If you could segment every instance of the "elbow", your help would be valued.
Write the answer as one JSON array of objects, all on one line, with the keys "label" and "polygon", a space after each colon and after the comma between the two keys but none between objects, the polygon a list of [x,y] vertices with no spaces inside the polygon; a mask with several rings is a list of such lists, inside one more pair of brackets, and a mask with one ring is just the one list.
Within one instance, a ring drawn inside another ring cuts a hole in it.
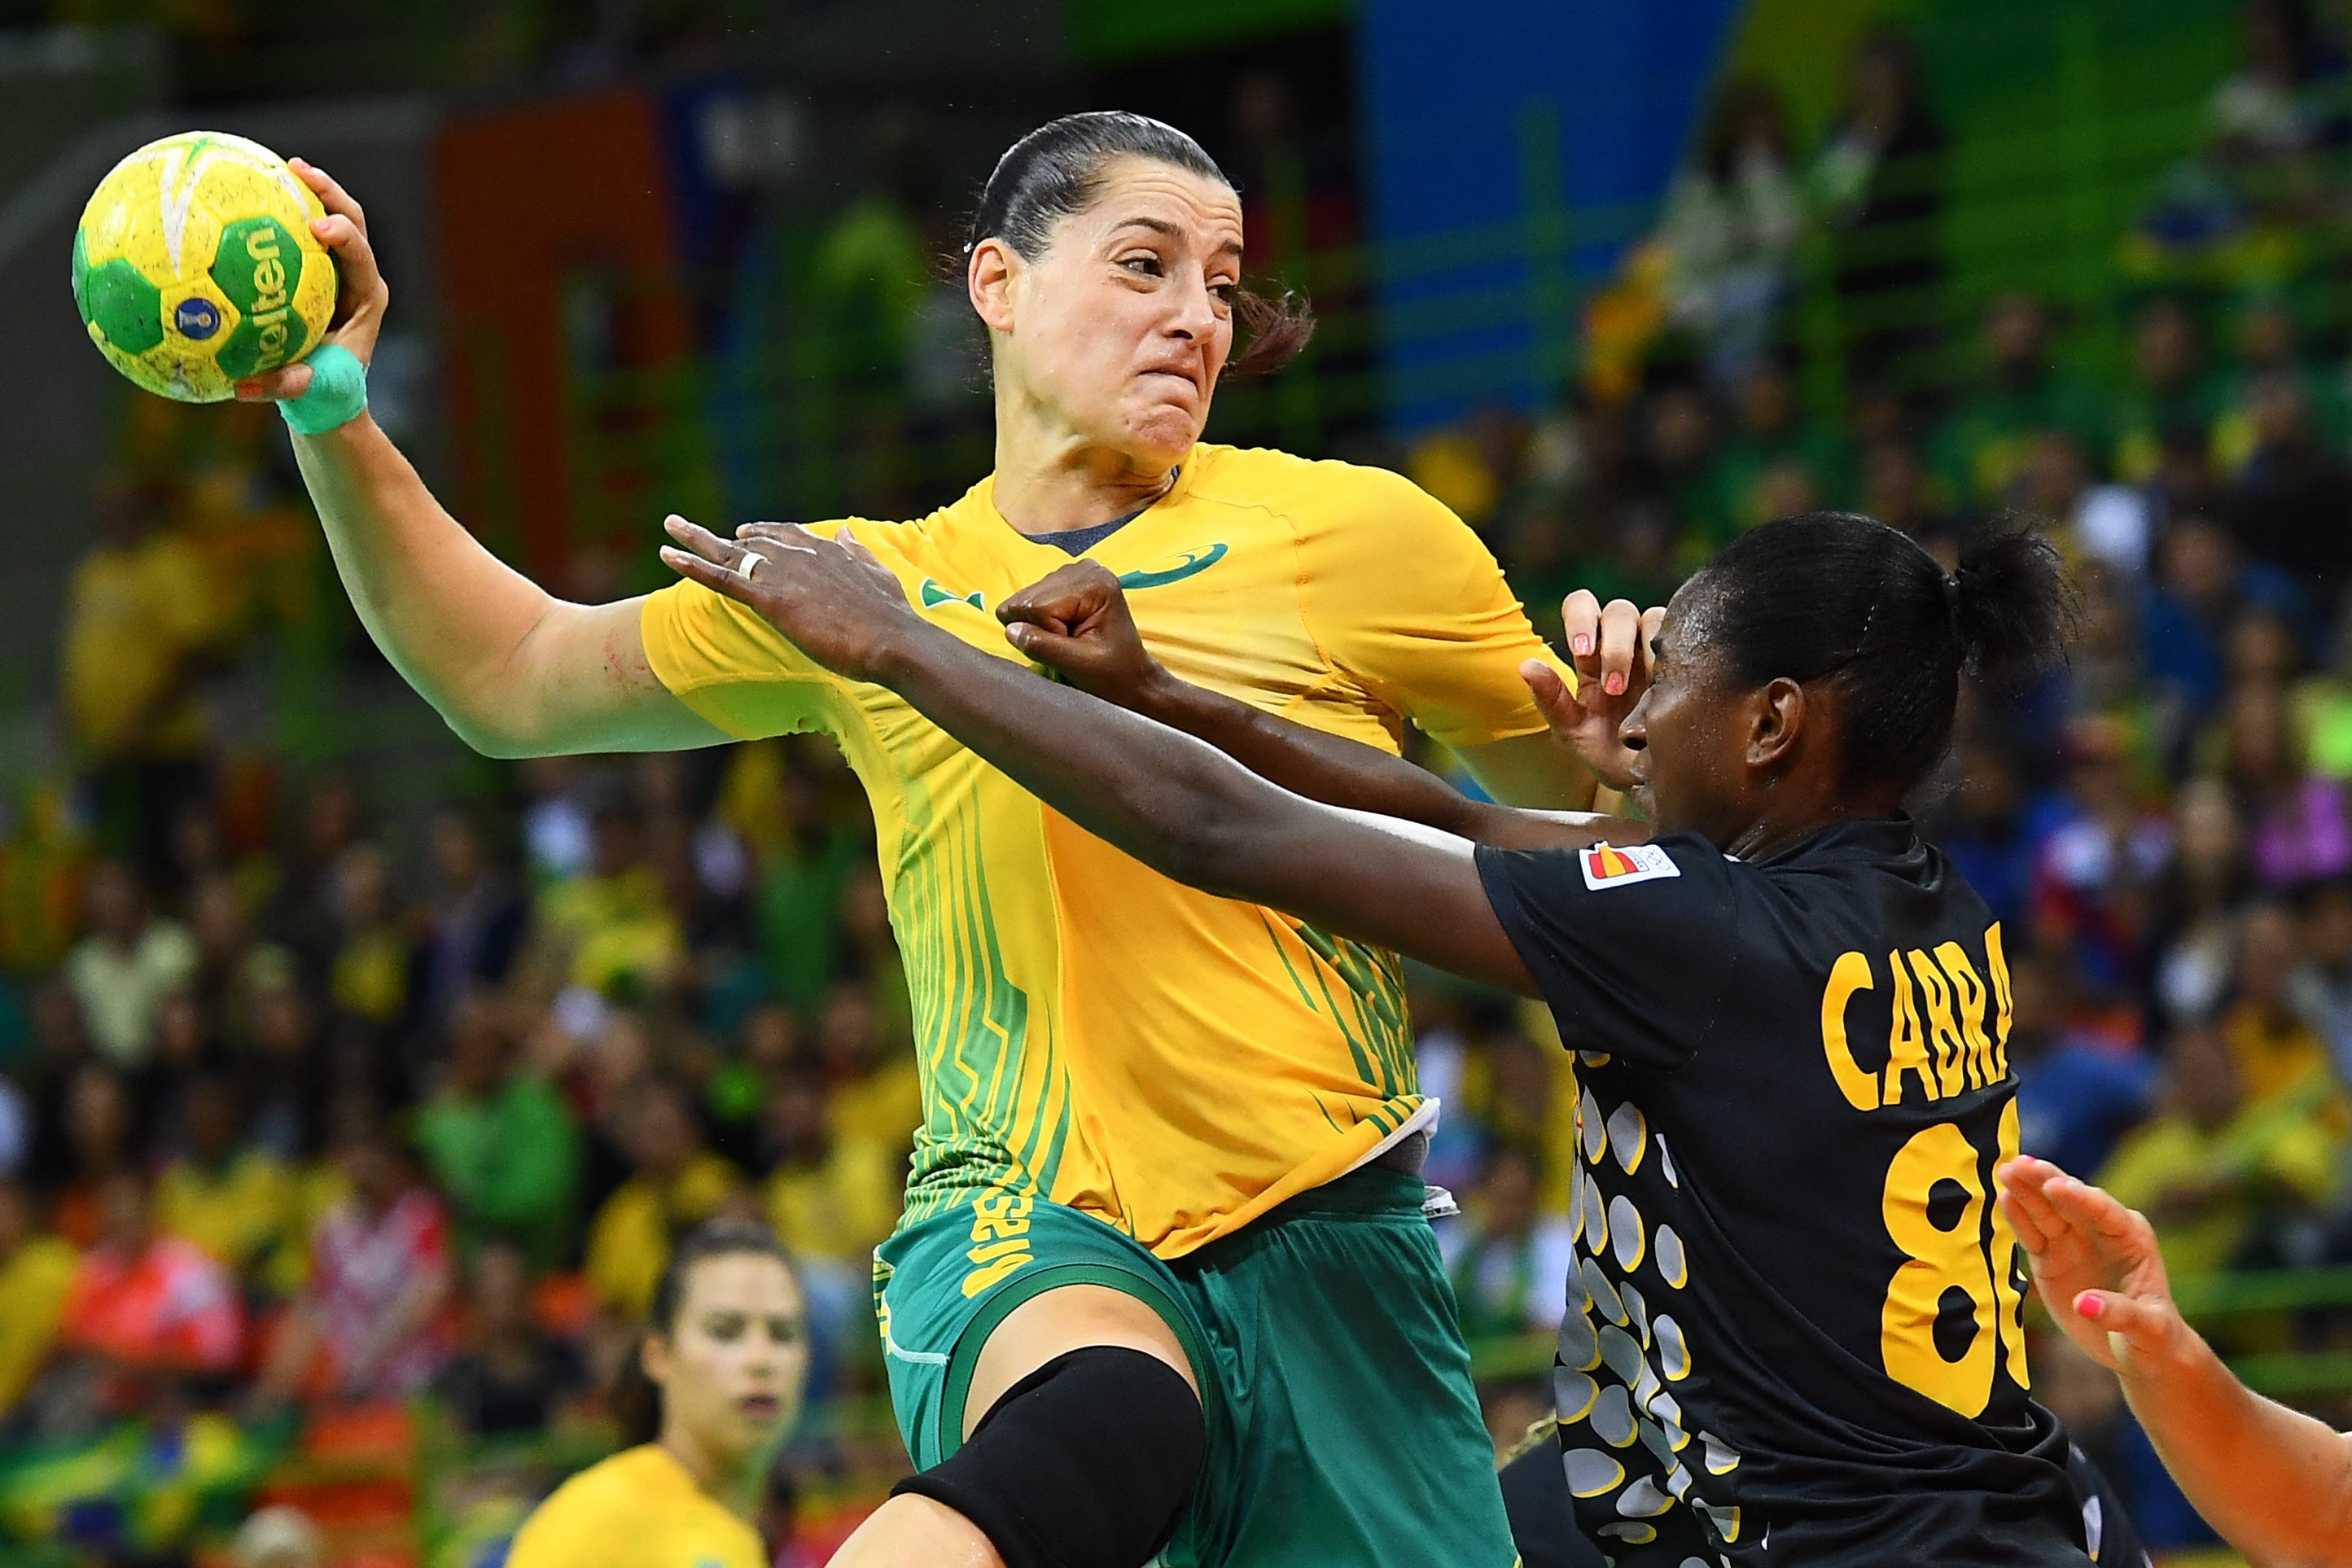
[{"label": "elbow", "polygon": [[1224,802],[1194,797],[1163,824],[1158,869],[1175,881],[1224,898],[1248,898],[1253,894],[1252,870],[1265,861],[1251,825]]},{"label": "elbow", "polygon": [[464,744],[479,754],[494,760],[515,761],[547,755],[556,749],[516,724],[500,721],[497,716],[473,711],[447,703],[435,704],[447,727]]}]

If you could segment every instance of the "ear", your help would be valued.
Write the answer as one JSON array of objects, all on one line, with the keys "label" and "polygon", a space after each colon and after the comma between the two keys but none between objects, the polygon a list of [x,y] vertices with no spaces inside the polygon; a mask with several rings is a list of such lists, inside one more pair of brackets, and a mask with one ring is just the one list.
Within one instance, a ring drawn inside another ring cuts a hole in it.
[{"label": "ear", "polygon": [[663,1335],[648,1333],[641,1337],[637,1351],[641,1368],[647,1379],[658,1388],[666,1388],[671,1374],[671,1346]]},{"label": "ear", "polygon": [[976,244],[969,258],[967,271],[968,299],[984,324],[995,332],[1011,332],[1013,323],[1012,289],[1024,265],[1019,256],[1001,238],[992,237]]},{"label": "ear", "polygon": [[1803,731],[1810,707],[1803,686],[1787,678],[1775,678],[1754,698],[1750,730],[1745,759],[1751,770],[1772,771],[1792,759]]}]

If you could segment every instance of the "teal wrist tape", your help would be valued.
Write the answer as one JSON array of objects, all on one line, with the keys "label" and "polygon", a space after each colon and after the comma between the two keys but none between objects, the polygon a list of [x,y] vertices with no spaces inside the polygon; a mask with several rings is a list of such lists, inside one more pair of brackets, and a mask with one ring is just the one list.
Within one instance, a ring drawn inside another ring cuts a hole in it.
[{"label": "teal wrist tape", "polygon": [[277,406],[287,424],[299,434],[316,436],[330,431],[355,418],[367,408],[366,366],[341,345],[327,344],[311,353],[307,361],[314,372],[310,385],[299,397],[279,400]]}]

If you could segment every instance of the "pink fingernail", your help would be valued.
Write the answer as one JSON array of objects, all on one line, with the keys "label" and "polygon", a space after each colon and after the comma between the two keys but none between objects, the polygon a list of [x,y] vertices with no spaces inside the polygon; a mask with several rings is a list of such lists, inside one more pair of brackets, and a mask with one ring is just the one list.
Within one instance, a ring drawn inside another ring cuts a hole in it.
[{"label": "pink fingernail", "polygon": [[2105,1305],[2104,1300],[2090,1292],[2084,1292],[2076,1300],[2075,1310],[2079,1315],[2086,1319],[2095,1321],[2104,1315]]},{"label": "pink fingernail", "polygon": [[1591,650],[1591,637],[1580,635],[1572,639],[1572,649],[1575,655],[1581,657],[1588,656]]},{"label": "pink fingernail", "polygon": [[1622,674],[1612,672],[1604,679],[1604,690],[1611,695],[1622,695],[1625,689],[1626,679]]}]

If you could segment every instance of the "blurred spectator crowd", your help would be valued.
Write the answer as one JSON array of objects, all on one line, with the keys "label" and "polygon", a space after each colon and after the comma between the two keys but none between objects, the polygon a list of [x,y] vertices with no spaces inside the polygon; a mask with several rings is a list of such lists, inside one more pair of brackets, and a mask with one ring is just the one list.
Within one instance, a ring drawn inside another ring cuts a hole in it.
[{"label": "blurred spectator crowd", "polygon": [[[860,789],[828,744],[794,739],[682,755],[484,766],[462,804],[407,799],[389,782],[221,740],[200,700],[207,675],[261,637],[334,614],[334,591],[266,423],[235,408],[184,417],[142,403],[68,605],[62,694],[72,765],[25,790],[0,830],[0,1437],[87,1464],[125,1440],[112,1476],[169,1463],[247,1485],[260,1462],[231,1436],[309,1413],[417,1401],[459,1436],[589,1431],[678,1228],[722,1211],[764,1217],[803,1262],[816,1322],[818,1400],[879,1392],[866,1259],[893,1224],[919,1106],[907,999]],[[1975,531],[2012,514],[2050,529],[2077,569],[2084,627],[2070,669],[2013,702],[1971,698],[1954,762],[1921,811],[2008,933],[2023,1143],[2148,1211],[2178,1277],[2352,1263],[2352,322],[2335,304],[2351,273],[2344,44],[2302,5],[2253,0],[2242,67],[2213,89],[2205,137],[2116,242],[2132,292],[2105,315],[2016,289],[1960,309],[1935,240],[1945,145],[1916,53],[1891,32],[1864,42],[1845,111],[1805,157],[1768,87],[1732,82],[1650,233],[1587,305],[1578,379],[1554,407],[1483,413],[1390,455],[1490,541],[1541,626],[1575,586],[1651,605],[1742,528],[1818,505],[1866,510],[1952,560]],[[1548,1331],[1562,1311],[1576,1089],[1545,1016],[1420,975],[1414,996],[1423,1086],[1446,1102],[1428,1177],[1465,1197],[1441,1237],[1468,1335],[1481,1346]],[[2049,1342],[2043,1390],[2134,1492],[2152,1540],[2189,1538],[2111,1391]],[[22,1487],[0,1466],[0,1531],[170,1536],[173,1521],[77,1514],[54,1470]],[[2320,1348],[2352,1340],[2352,1310],[2233,1321],[2227,1349]],[[1498,1440],[1542,1411],[1537,1385],[1505,1373],[1487,1391]],[[1802,329],[1806,267],[1840,330]]]},{"label": "blurred spectator crowd", "polygon": [[[119,1546],[173,1528],[89,1497],[206,1468],[205,1432],[220,1453],[211,1483],[248,1486],[267,1454],[246,1440],[308,1413],[422,1402],[457,1440],[602,1428],[602,1397],[641,1324],[675,1233],[719,1213],[765,1219],[800,1259],[818,1342],[814,1398],[879,1389],[869,1253],[893,1226],[919,1109],[908,1004],[860,788],[829,745],[786,741],[701,753],[486,770],[478,799],[383,802],[365,777],[327,767],[300,779],[269,751],[221,741],[198,698],[206,673],[284,616],[254,597],[276,577],[308,594],[324,567],[308,526],[269,536],[289,490],[242,413],[197,418],[142,402],[107,503],[108,532],[74,577],[62,671],[78,769],[26,791],[0,843],[0,1452],[45,1461],[0,1470],[0,1531]],[[118,1466],[89,1468],[128,1432]]]}]

